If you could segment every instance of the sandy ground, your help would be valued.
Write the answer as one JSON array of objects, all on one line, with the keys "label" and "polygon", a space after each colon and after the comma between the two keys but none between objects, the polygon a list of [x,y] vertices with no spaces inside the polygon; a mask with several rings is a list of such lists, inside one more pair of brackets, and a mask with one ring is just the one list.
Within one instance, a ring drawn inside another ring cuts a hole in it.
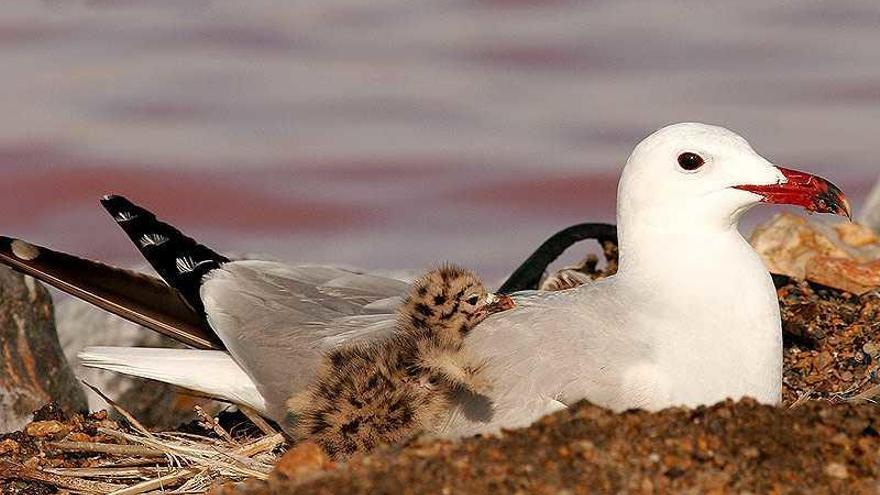
[{"label": "sandy ground", "polygon": [[[813,401],[791,411],[748,402],[726,403],[696,410],[672,409],[655,414],[637,411],[617,415],[584,402],[569,410],[542,419],[532,427],[489,438],[472,438],[458,443],[436,442],[418,443],[400,451],[389,449],[353,461],[347,468],[333,473],[324,478],[298,487],[294,492],[306,494],[353,493],[579,493],[728,492],[769,493],[874,490],[880,489],[876,480],[880,473],[879,440],[876,428],[876,405],[829,405]],[[288,482],[276,481],[242,492],[254,494],[290,492],[293,486]]]}]

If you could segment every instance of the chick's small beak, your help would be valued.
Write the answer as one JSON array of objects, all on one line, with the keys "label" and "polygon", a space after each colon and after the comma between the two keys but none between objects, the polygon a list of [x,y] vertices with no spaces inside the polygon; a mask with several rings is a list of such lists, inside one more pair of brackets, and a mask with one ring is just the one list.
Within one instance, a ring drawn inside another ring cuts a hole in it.
[{"label": "chick's small beak", "polygon": [[735,186],[735,188],[760,195],[764,203],[785,204],[800,206],[810,211],[822,213],[830,213],[845,216],[851,220],[852,216],[849,202],[845,195],[837,186],[822,178],[808,173],[795,170],[777,167],[787,180],[783,183],[767,185],[745,185]]},{"label": "chick's small beak", "polygon": [[513,309],[516,305],[512,298],[506,295],[500,295],[492,293],[488,293],[485,299],[484,309],[488,314],[492,314]]}]

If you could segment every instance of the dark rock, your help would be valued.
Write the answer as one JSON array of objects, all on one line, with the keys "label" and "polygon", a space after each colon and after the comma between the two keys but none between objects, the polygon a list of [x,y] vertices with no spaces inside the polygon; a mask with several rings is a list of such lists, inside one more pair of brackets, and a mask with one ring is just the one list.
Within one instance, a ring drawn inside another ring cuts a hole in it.
[{"label": "dark rock", "polygon": [[33,413],[47,403],[54,400],[63,409],[69,412],[83,411],[87,408],[84,392],[64,357],[55,329],[53,304],[47,290],[36,281],[0,267],[0,432],[17,430],[30,421]]},{"label": "dark rock", "polygon": [[61,406],[57,402],[53,401],[46,404],[33,413],[33,421],[37,422],[40,421],[48,421],[53,420],[62,422],[67,420],[67,416]]}]

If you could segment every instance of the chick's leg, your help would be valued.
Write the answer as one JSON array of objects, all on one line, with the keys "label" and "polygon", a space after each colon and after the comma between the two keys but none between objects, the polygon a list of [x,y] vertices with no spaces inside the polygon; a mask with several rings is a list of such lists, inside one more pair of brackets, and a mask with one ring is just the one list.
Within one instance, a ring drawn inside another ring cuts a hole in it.
[{"label": "chick's leg", "polygon": [[491,384],[482,371],[484,365],[471,359],[463,353],[432,353],[424,356],[421,365],[432,373],[437,375],[454,387],[460,388],[474,394],[481,395],[488,393],[492,388]]}]

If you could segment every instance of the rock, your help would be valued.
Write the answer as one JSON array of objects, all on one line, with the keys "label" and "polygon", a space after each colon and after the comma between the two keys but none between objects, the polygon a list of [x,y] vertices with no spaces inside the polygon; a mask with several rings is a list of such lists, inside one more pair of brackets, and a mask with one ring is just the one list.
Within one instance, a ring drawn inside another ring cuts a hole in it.
[{"label": "rock", "polygon": [[307,441],[299,444],[287,451],[276,464],[273,473],[292,480],[302,480],[312,478],[327,470],[332,469],[335,465],[318,445],[313,442]]},{"label": "rock", "polygon": [[54,421],[65,422],[68,418],[63,409],[57,402],[51,401],[41,407],[33,413],[33,422],[56,420]]},{"label": "rock", "polygon": [[4,267],[0,267],[0,432],[19,430],[31,420],[31,413],[53,399],[64,409],[70,412],[83,411],[87,406],[85,396],[81,387],[64,357],[55,329],[53,305],[48,292],[42,285],[30,278],[18,274]]},{"label": "rock", "polygon": [[13,454],[17,454],[20,449],[19,443],[10,438],[0,441],[0,455]]},{"label": "rock", "polygon": [[875,244],[880,244],[880,237],[869,227],[856,223],[841,223],[834,226],[834,228],[842,242],[852,247],[859,248]]},{"label": "rock", "polygon": [[94,440],[90,436],[84,433],[80,432],[76,432],[68,435],[66,438],[67,441],[76,442],[91,442]]},{"label": "rock", "polygon": [[63,423],[55,420],[51,420],[49,421],[36,421],[29,424],[25,427],[25,432],[28,436],[41,438],[45,437],[62,438],[67,435],[70,431]]},{"label": "rock", "polygon": [[862,263],[849,259],[834,258],[822,256],[817,256],[807,266],[805,278],[817,283],[859,295],[863,294],[880,287],[880,260],[869,263]]},{"label": "rock", "polygon": [[801,280],[805,278],[807,264],[817,256],[823,256],[835,258],[845,258],[849,257],[846,251],[835,245],[834,241],[813,227],[804,218],[786,213],[776,216],[768,222],[756,228],[751,237],[750,242],[754,248],[761,256],[772,273],[780,274]]},{"label": "rock", "polygon": [[860,295],[880,287],[880,238],[871,230],[861,225],[849,223],[828,224],[823,221],[811,220],[789,214],[781,214],[759,227],[753,232],[750,242],[765,262],[772,273],[785,275],[795,279],[812,281],[826,286]]},{"label": "rock", "polygon": [[824,473],[831,477],[839,479],[844,479],[848,478],[848,471],[845,465],[833,462],[826,465],[824,469]]}]

